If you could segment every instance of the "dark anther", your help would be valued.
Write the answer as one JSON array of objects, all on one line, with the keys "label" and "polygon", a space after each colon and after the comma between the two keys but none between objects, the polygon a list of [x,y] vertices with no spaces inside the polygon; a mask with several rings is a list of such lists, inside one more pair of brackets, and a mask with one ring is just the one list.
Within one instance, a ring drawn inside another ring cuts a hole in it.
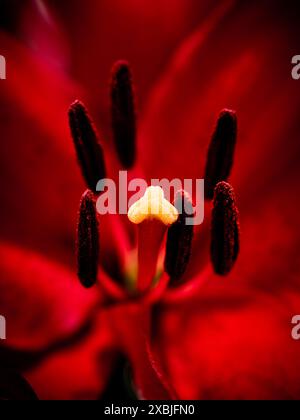
[{"label": "dark anther", "polygon": [[112,127],[114,140],[119,159],[122,165],[125,169],[129,169],[134,165],[136,154],[136,125],[135,104],[134,95],[131,72],[128,63],[123,61],[117,61],[112,70],[111,95],[111,105]]},{"label": "dark anther", "polygon": [[77,254],[78,276],[83,286],[88,288],[94,285],[97,280],[99,249],[99,237],[97,217],[95,202],[93,193],[88,189],[82,196],[80,204],[78,225],[77,230]]},{"label": "dark anther", "polygon": [[99,142],[96,130],[92,122],[84,105],[80,101],[76,101],[70,106],[69,113],[69,122],[74,143],[79,163],[88,188],[95,192],[96,192],[96,186],[99,180],[105,178],[105,165],[102,147]]},{"label": "dark anther", "polygon": [[194,215],[194,210],[190,196],[185,191],[178,191],[176,195],[174,205],[177,209],[179,213],[178,220],[169,228],[167,238],[165,262],[165,270],[169,275],[171,279],[171,284],[177,284],[181,279],[187,267],[190,258],[193,235],[193,225],[186,223],[188,218],[191,219]]},{"label": "dark anther", "polygon": [[234,191],[230,184],[223,182],[219,182],[215,188],[212,215],[212,227],[211,250],[211,258],[215,272],[220,275],[225,275],[230,272],[237,258],[239,250],[239,219],[238,212],[235,201]]},{"label": "dark anther", "polygon": [[232,166],[237,135],[237,123],[236,112],[225,109],[220,113],[215,130],[212,136],[211,142],[208,151],[205,173],[205,198],[212,199],[215,186],[218,182],[227,180],[230,174]]}]

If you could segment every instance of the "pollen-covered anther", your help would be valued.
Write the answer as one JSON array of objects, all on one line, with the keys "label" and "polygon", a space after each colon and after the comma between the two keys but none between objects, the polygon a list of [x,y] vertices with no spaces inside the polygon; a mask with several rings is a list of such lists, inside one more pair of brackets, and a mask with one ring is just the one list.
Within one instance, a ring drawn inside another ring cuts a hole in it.
[{"label": "pollen-covered anther", "polygon": [[83,195],[80,203],[78,224],[77,231],[77,260],[78,276],[80,281],[84,287],[91,287],[97,282],[98,269],[99,247],[99,235],[96,209],[94,196],[91,190],[87,190]]},{"label": "pollen-covered anther", "polygon": [[161,221],[164,225],[168,226],[174,223],[178,218],[179,214],[177,210],[169,201],[164,198],[164,194],[162,188],[158,186],[152,186],[148,187],[143,197],[133,204],[130,208],[128,212],[128,217],[131,222],[135,224],[139,224],[146,220],[151,220],[155,219]]},{"label": "pollen-covered anther", "polygon": [[215,188],[212,215],[211,258],[215,272],[220,275],[225,275],[230,272],[237,258],[239,251],[239,219],[238,210],[236,206],[234,190],[231,185],[225,182],[219,182]]},{"label": "pollen-covered anther", "polygon": [[134,164],[136,156],[136,124],[135,101],[131,70],[127,61],[117,61],[113,67],[112,71],[111,90],[111,113],[113,137],[120,162],[125,169],[130,169]]},{"label": "pollen-covered anther", "polygon": [[69,123],[78,159],[82,172],[84,178],[89,189],[95,192],[98,181],[104,178],[106,174],[104,158],[102,147],[99,142],[97,133],[93,123],[84,104],[77,100],[70,106],[69,113]]},{"label": "pollen-covered anther", "polygon": [[185,191],[181,190],[176,193],[174,204],[179,213],[178,219],[169,229],[167,239],[165,261],[165,270],[169,275],[171,279],[170,284],[177,284],[181,281],[182,277],[186,270],[190,259],[193,236],[194,228],[193,224],[188,222],[190,222],[194,216],[194,210],[191,198]]},{"label": "pollen-covered anther", "polygon": [[234,153],[237,135],[237,119],[235,111],[225,109],[220,112],[216,126],[209,146],[204,178],[205,180],[205,199],[213,199],[214,189],[218,182],[225,181],[227,180],[230,174],[233,163]]},{"label": "pollen-covered anther", "polygon": [[165,199],[163,191],[159,186],[150,186],[146,191],[143,197],[133,204],[130,208],[128,213],[128,217],[131,222],[137,225],[138,229],[138,275],[136,289],[140,292],[146,291],[153,283],[156,271],[157,262],[162,242],[168,226],[172,225],[177,220],[179,215],[177,210],[169,201]]}]

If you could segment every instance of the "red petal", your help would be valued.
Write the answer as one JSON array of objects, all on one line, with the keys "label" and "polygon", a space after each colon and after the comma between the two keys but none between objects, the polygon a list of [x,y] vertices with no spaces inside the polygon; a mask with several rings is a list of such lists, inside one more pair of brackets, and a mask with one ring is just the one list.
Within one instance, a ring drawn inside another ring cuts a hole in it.
[{"label": "red petal", "polygon": [[233,288],[226,284],[216,293],[217,287],[215,283],[213,294],[202,293],[203,295],[168,310],[162,327],[157,335],[161,352],[165,357],[165,367],[180,397],[186,399],[272,399],[293,398],[298,399],[300,390],[298,373],[300,368],[299,353],[299,343],[291,339],[291,319],[299,310],[300,298],[291,294],[282,294],[278,299],[270,294],[235,293]]},{"label": "red petal", "polygon": [[[128,59],[132,66],[135,80],[138,84],[138,102],[142,105],[153,82],[160,72],[181,37],[185,36],[188,32],[211,7],[211,2],[193,0],[186,2],[179,0],[173,0],[171,8],[169,0],[162,0],[153,7],[153,2],[149,0],[140,1],[136,0],[115,0],[112,4],[111,0],[90,0],[84,6],[78,1],[72,2],[71,10],[69,4],[62,2],[57,2],[55,7],[59,15],[63,17],[63,24],[71,41],[72,72],[75,76],[91,93],[91,100],[96,105],[101,105],[101,118],[107,131],[111,129],[109,124],[106,87],[111,66],[117,59]],[[93,93],[99,91],[99,95]]]},{"label": "red petal", "polygon": [[136,386],[139,397],[143,399],[175,399],[176,395],[171,385],[161,369],[158,361],[155,357],[151,349],[150,311],[147,307],[143,308],[139,305],[125,305],[125,304],[112,310],[109,314],[109,318],[111,321],[111,327],[119,341],[119,345],[128,356],[132,366],[134,377],[134,382]]},{"label": "red petal", "polygon": [[110,374],[112,366],[114,352],[112,351],[113,339],[109,330],[106,317],[103,312],[96,320],[91,334],[75,346],[72,346],[51,355],[38,366],[26,374],[26,376],[41,400],[82,400],[99,399],[102,392],[104,390]]},{"label": "red petal", "polygon": [[[187,178],[202,178],[204,173],[204,164],[208,144],[219,110],[226,106],[236,109],[239,122],[238,144],[231,182],[236,191],[243,221],[243,214],[249,213],[249,219],[254,216],[250,214],[252,204],[261,208],[264,197],[274,186],[273,181],[274,177],[279,177],[288,185],[285,176],[286,169],[298,167],[299,142],[292,140],[297,137],[300,129],[297,111],[300,105],[300,96],[295,93],[295,82],[291,77],[290,52],[295,42],[291,32],[296,31],[297,23],[293,16],[293,7],[285,15],[280,6],[275,7],[271,15],[266,1],[259,9],[251,4],[236,5],[226,10],[223,3],[210,16],[180,47],[171,62],[169,67],[152,93],[142,125],[140,141],[141,154],[148,177]],[[189,278],[203,268],[208,259],[208,250],[209,240],[208,232],[203,225],[195,236],[189,272],[186,274]],[[271,47],[276,44],[276,59]],[[206,211],[205,220],[209,223],[210,215]],[[291,139],[287,145],[286,139]]]},{"label": "red petal", "polygon": [[[299,131],[299,121],[297,117],[300,101],[299,95],[295,95],[295,84],[291,77],[290,52],[296,45],[296,38],[291,35],[298,25],[292,9],[284,14],[280,6],[274,7],[271,14],[267,1],[259,9],[252,3],[239,4],[231,2],[222,2],[207,18],[180,46],[159,82],[153,90],[142,123],[140,141],[141,158],[148,177],[187,178],[202,178],[208,143],[219,111],[226,106],[236,110],[239,122],[238,144],[232,181],[233,185],[238,188],[237,193],[243,193],[246,180],[255,178],[257,187],[263,185],[263,176],[271,177],[296,151],[299,143],[295,142],[286,148],[283,139]],[[274,58],[273,47],[276,43],[276,56]],[[274,166],[274,154],[279,163]]]},{"label": "red petal", "polygon": [[93,289],[89,291],[84,290],[75,276],[68,272],[65,268],[45,259],[37,253],[15,247],[1,242],[0,247],[0,270],[1,274],[0,291],[0,313],[6,318],[7,330],[7,338],[5,345],[24,350],[40,350],[45,348],[57,341],[65,339],[79,330],[93,315],[98,298],[97,290]]},{"label": "red petal", "polygon": [[0,38],[8,65],[8,77],[1,86],[2,92],[0,100],[1,112],[1,135],[3,140],[1,144],[0,162],[2,174],[0,183],[2,204],[0,214],[2,222],[1,236],[20,244],[31,247],[64,261],[71,262],[73,250],[71,246],[75,233],[77,209],[83,187],[72,144],[67,123],[67,112],[69,104],[74,98],[76,89],[64,75],[44,65],[27,49],[16,41],[1,33]]},{"label": "red petal", "polygon": [[[61,72],[43,64],[28,48],[0,32],[1,44],[9,65],[9,76],[3,85],[3,93],[0,98],[1,114],[1,134],[3,139],[0,156],[1,175],[0,182],[2,205],[0,209],[0,218],[6,222],[2,224],[1,235],[7,239],[23,246],[29,247],[75,267],[75,238],[77,211],[84,185],[74,151],[68,125],[67,112],[70,104],[76,97],[81,95],[80,90]],[[121,233],[121,225],[116,220],[112,229],[109,216],[101,226],[101,258],[108,267],[111,262],[112,251],[115,252]]]}]

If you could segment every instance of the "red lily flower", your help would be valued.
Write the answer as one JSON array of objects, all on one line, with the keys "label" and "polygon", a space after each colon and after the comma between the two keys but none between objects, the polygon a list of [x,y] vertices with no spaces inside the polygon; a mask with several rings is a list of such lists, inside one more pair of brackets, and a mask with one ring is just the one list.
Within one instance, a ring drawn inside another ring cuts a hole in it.
[{"label": "red lily flower", "polygon": [[[190,2],[176,1],[171,17],[169,8],[155,15],[147,0],[141,11],[139,2],[131,0],[125,10],[119,0],[110,11],[108,2],[90,2],[83,10],[84,20],[90,24],[78,31],[76,1],[70,20],[64,20],[64,6],[57,5],[57,14],[65,22],[68,35],[75,42],[70,54],[76,64],[73,74],[92,94],[100,81],[104,85],[109,64],[117,58],[126,55],[130,60],[137,78],[139,97],[149,97],[148,102],[141,104],[137,158],[134,170],[144,174],[145,178],[200,178],[204,175],[208,141],[219,110],[227,106],[237,111],[240,128],[231,181],[237,195],[241,219],[241,252],[233,270],[224,278],[214,274],[209,258],[210,226],[210,202],[205,215],[205,223],[195,230],[189,263],[177,287],[167,286],[168,277],[164,275],[154,290],[131,300],[122,282],[134,243],[134,227],[128,221],[112,216],[100,218],[100,260],[99,286],[85,291],[74,278],[75,254],[72,244],[77,202],[84,188],[72,151],[65,112],[74,98],[79,97],[90,104],[94,115],[100,114],[100,134],[108,173],[114,176],[120,167],[115,158],[106,118],[107,108],[95,95],[91,98],[67,76],[66,52],[60,49],[61,31],[54,31],[59,41],[53,42],[53,33],[44,38],[45,54],[23,44],[30,39],[37,41],[39,19],[31,28],[25,15],[21,34],[23,43],[3,32],[0,37],[9,66],[9,76],[1,86],[1,179],[2,203],[1,246],[0,313],[7,317],[8,337],[1,349],[0,359],[23,372],[40,398],[96,398],[105,388],[117,353],[122,350],[131,362],[135,384],[145,398],[299,398],[299,345],[290,336],[292,316],[300,311],[297,256],[299,233],[296,225],[298,202],[296,191],[299,174],[297,161],[298,143],[293,140],[299,132],[297,82],[290,77],[290,59],[295,54],[297,29],[296,14],[286,6],[266,1],[249,5],[223,1],[221,6],[211,2]],[[91,66],[99,40],[95,35],[99,16],[109,13],[110,17],[101,28],[102,41],[112,40],[109,48],[103,48]],[[124,13],[126,17],[119,31],[111,27]],[[136,20],[141,13],[146,27],[140,27]],[[155,45],[157,51],[149,61],[149,48]],[[159,26],[156,35],[149,29],[155,22]],[[166,17],[170,28],[164,32]],[[164,70],[158,78],[162,60]],[[120,40],[125,33],[124,45]],[[161,7],[169,6],[166,0]]]}]

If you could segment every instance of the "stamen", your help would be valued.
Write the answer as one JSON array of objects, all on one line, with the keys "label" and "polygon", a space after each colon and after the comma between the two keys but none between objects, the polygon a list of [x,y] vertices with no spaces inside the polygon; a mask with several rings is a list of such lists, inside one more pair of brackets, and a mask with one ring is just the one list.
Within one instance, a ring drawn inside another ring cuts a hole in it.
[{"label": "stamen", "polygon": [[233,159],[237,135],[237,121],[236,114],[233,110],[224,109],[220,113],[214,133],[213,133],[211,142],[208,150],[207,161],[205,171],[205,197],[212,200],[215,186],[218,182],[227,180],[230,174],[233,163]]},{"label": "stamen", "polygon": [[193,225],[187,225],[186,222],[187,217],[193,217],[194,212],[190,196],[184,191],[178,191],[176,195],[174,204],[179,213],[178,219],[169,229],[167,238],[165,262],[165,270],[171,278],[170,284],[179,283],[187,267],[190,258],[194,227]]},{"label": "stamen", "polygon": [[150,186],[146,191],[143,197],[131,206],[128,212],[128,217],[131,222],[138,225],[138,270],[137,289],[142,292],[148,289],[151,285],[156,272],[156,267],[160,249],[163,238],[168,226],[174,223],[178,218],[178,212],[172,204],[164,198],[163,190],[159,187]]},{"label": "stamen", "polygon": [[136,154],[136,124],[135,105],[131,71],[127,62],[123,61],[117,61],[112,70],[111,95],[111,104],[112,126],[114,139],[118,155],[121,163],[125,169],[129,169],[134,165]]},{"label": "stamen", "polygon": [[219,182],[215,188],[212,215],[212,228],[211,251],[211,258],[215,272],[220,275],[225,275],[230,272],[237,258],[239,251],[239,221],[238,210],[236,206],[234,191],[230,184],[223,182]]},{"label": "stamen", "polygon": [[105,165],[102,147],[100,145],[95,127],[89,116],[86,108],[80,101],[76,101],[70,106],[69,113],[69,123],[79,163],[88,188],[94,192],[96,192],[96,186],[99,180],[105,178]]},{"label": "stamen", "polygon": [[91,287],[96,283],[98,271],[99,243],[99,237],[97,217],[95,202],[93,193],[88,189],[82,196],[80,204],[78,225],[77,232],[77,254],[78,276],[83,286],[87,288]]}]

